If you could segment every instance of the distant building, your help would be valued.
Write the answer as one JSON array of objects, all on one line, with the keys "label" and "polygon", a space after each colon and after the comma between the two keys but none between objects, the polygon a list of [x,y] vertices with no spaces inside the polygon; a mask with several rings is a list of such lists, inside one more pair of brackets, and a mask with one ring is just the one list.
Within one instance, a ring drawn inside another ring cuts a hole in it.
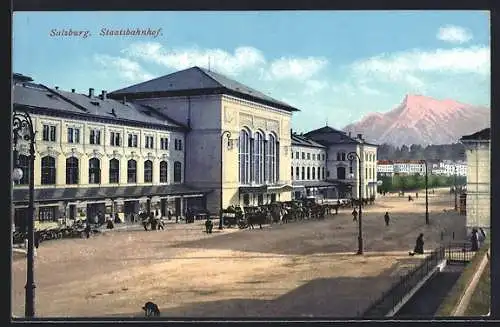
[{"label": "distant building", "polygon": [[458,176],[467,176],[467,163],[462,161],[455,161],[445,160],[441,162],[432,165],[432,174],[438,175],[451,176],[457,175]]},{"label": "distant building", "polygon": [[425,173],[425,163],[420,160],[382,160],[377,162],[377,171],[380,176],[384,176],[403,175],[417,175],[415,174],[424,175]]},{"label": "distant building", "polygon": [[490,189],[490,153],[491,149],[490,134],[490,127],[473,134],[464,136],[459,140],[466,146],[467,168],[467,183],[466,206],[466,227],[469,232],[472,228],[477,227],[485,228],[489,229],[491,216],[490,205],[491,194]]},{"label": "distant building", "polygon": [[392,161],[388,160],[378,160],[377,163],[377,172],[378,176],[393,176],[394,172],[394,165]]}]

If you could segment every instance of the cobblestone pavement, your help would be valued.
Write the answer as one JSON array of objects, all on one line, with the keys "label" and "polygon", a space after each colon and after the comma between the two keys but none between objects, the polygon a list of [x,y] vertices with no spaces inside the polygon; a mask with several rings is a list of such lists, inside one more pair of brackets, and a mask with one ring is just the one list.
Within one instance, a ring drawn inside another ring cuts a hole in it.
[{"label": "cobblestone pavement", "polygon": [[[407,256],[419,232],[425,233],[425,250],[431,250],[439,245],[441,230],[449,233],[460,225],[463,217],[442,210],[451,208],[449,194],[430,196],[431,225],[425,226],[423,198],[409,204],[405,198],[381,197],[376,205],[367,207],[364,213],[365,256],[354,256],[357,246],[357,226],[350,215],[351,209],[342,210],[339,214],[323,220],[267,226],[263,230],[215,229],[211,236],[203,232],[203,220],[192,224],[168,224],[165,231],[144,231],[137,226],[114,230],[89,239],[67,239],[43,242],[38,250],[35,269],[36,283],[36,312],[38,316],[129,316],[140,315],[140,307],[147,301],[154,301],[159,305],[163,316],[206,317],[296,317],[304,316],[327,317],[352,317],[361,312],[397,279],[408,266],[420,259]],[[24,310],[25,259],[13,261],[12,301],[14,315],[21,316]],[[391,214],[391,225],[387,228],[382,221],[385,210]]]}]

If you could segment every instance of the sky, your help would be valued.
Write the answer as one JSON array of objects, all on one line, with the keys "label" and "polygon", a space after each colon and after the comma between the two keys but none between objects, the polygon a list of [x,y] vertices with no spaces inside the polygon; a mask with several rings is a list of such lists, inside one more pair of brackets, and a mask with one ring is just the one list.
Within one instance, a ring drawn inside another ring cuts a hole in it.
[{"label": "sky", "polygon": [[[300,109],[293,117],[292,127],[301,133],[327,125],[338,128],[359,120],[370,112],[388,112],[402,102],[406,94],[419,94],[441,99],[451,99],[470,104],[490,107],[490,35],[489,12],[483,11],[286,11],[214,12],[15,12],[13,22],[13,72],[24,74],[47,86],[87,93],[90,87],[108,92],[194,66],[204,67],[225,75]],[[149,35],[108,35],[102,30],[117,31],[128,29],[151,29]],[[70,30],[78,36],[59,35]]]}]

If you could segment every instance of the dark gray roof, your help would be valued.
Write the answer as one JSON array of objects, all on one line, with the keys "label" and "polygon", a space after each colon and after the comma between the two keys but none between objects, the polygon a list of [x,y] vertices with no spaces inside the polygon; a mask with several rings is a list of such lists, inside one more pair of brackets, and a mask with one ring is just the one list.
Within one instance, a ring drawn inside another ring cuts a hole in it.
[{"label": "dark gray roof", "polygon": [[116,98],[140,93],[144,95],[152,93],[162,93],[167,97],[169,93],[173,96],[182,91],[198,91],[219,89],[226,93],[230,93],[252,99],[265,104],[270,104],[289,111],[299,111],[298,109],[284,102],[275,99],[263,93],[218,73],[195,66],[184,70],[175,72],[164,76],[131,86],[111,92],[110,96]]},{"label": "dark gray roof", "polygon": [[484,129],[475,133],[468,135],[462,136],[461,141],[478,140],[490,140],[491,138],[490,132],[490,128],[485,128],[487,129]]},{"label": "dark gray roof", "polygon": [[[213,190],[196,188],[185,184],[172,184],[170,185],[140,186],[122,186],[100,187],[85,187],[49,188],[43,188],[35,189],[35,201],[72,200],[76,199],[85,200],[109,198],[130,198],[146,196],[186,195],[205,194],[209,193]],[[13,191],[13,202],[27,202],[29,198],[28,189],[15,187]]]},{"label": "dark gray roof", "polygon": [[314,147],[317,148],[325,148],[325,146],[310,139],[302,135],[297,135],[299,134],[292,133],[291,140],[291,145],[294,146]]},{"label": "dark gray roof", "polygon": [[97,96],[91,98],[87,95],[59,90],[51,89],[41,84],[31,83],[16,83],[14,87],[14,104],[61,111],[71,114],[72,113],[100,118],[104,118],[117,121],[124,125],[128,122],[133,122],[145,124],[151,124],[166,127],[185,127],[152,108],[142,105],[127,102],[125,104],[119,101],[107,98],[103,99]]},{"label": "dark gray roof", "polygon": [[335,129],[329,126],[327,126],[305,133],[304,136],[326,146],[330,145],[339,144],[364,144],[374,146],[379,146],[365,141],[361,142],[361,141],[350,136],[345,132]]}]

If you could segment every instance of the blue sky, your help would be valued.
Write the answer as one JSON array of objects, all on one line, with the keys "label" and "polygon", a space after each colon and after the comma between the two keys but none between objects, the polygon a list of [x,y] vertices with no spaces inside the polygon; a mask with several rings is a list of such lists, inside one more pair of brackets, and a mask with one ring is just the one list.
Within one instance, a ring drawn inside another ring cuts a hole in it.
[{"label": "blue sky", "polygon": [[[19,12],[14,14],[13,33],[13,71],[31,76],[38,82],[68,90],[74,88],[79,92],[86,93],[89,87],[111,91],[196,65],[207,68],[210,57],[211,69],[248,85],[301,109],[293,118],[293,128],[299,131],[305,131],[328,124],[340,128],[363,117],[367,113],[389,111],[399,104],[407,93],[426,95],[440,99],[452,99],[471,104],[490,106],[490,54],[489,13],[484,11],[280,11],[269,12]],[[100,36],[102,28],[113,30],[142,28],[161,32],[157,36]],[[52,36],[52,31],[70,30],[77,31],[89,31],[89,36]]]}]

